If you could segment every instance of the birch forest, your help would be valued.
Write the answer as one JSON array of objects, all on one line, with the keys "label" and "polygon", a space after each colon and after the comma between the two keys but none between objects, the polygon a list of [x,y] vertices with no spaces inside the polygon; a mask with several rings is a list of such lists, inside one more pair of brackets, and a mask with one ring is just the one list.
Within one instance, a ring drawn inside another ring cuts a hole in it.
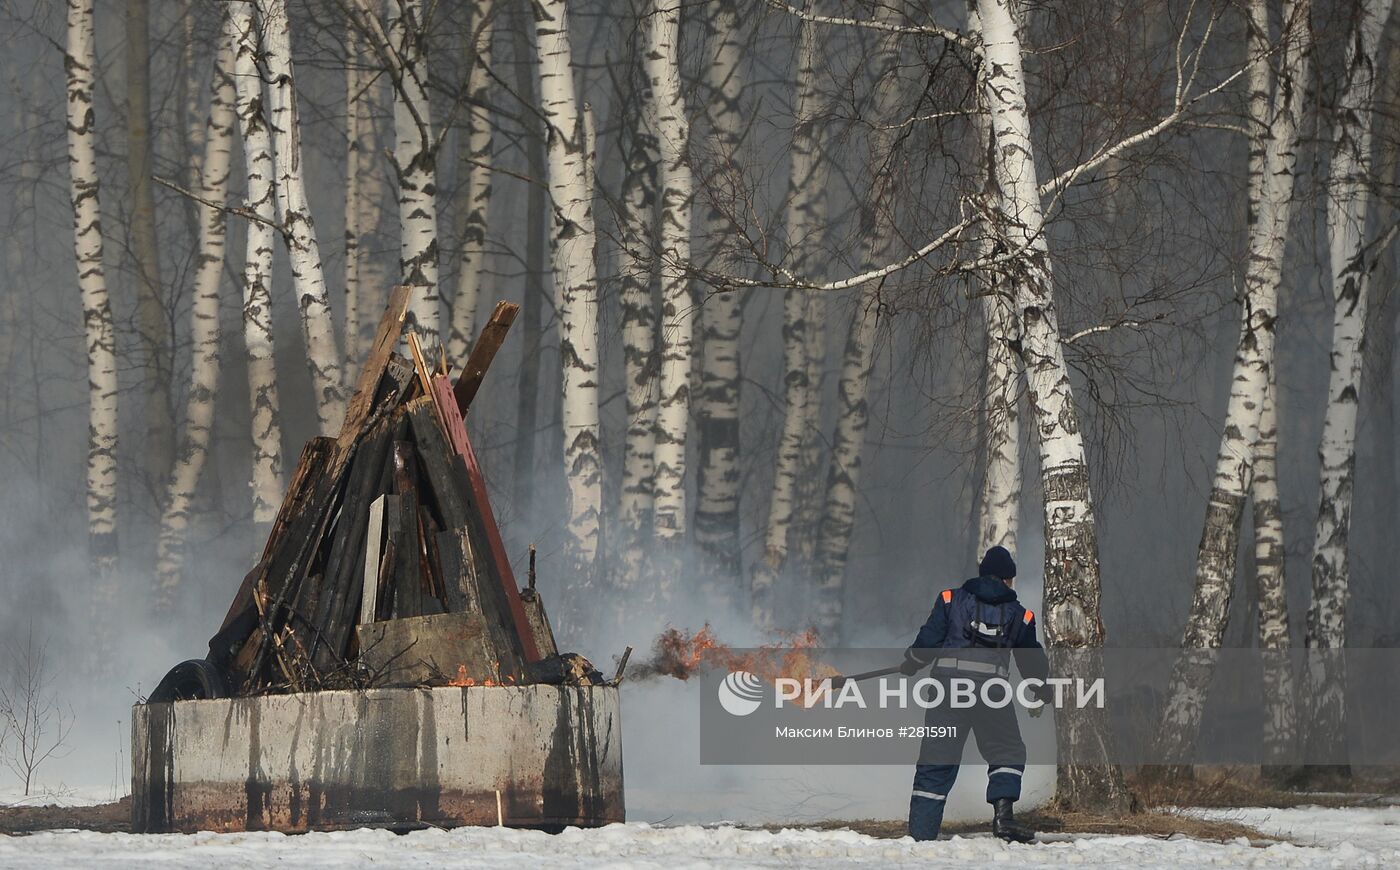
[{"label": "birch forest", "polygon": [[[1218,648],[1319,651],[1400,646],[1400,425],[1395,344],[1400,326],[1400,23],[1389,0],[689,0],[170,0],[1,2],[0,220],[5,228],[0,313],[0,636],[43,635],[82,697],[77,721],[110,743],[111,721],[159,676],[152,663],[198,656],[269,530],[305,440],[335,433],[392,285],[414,286],[406,321],[429,359],[460,369],[497,301],[521,310],[467,420],[518,577],[531,558],[561,641],[601,662],[670,628],[712,628],[739,647],[813,629],[826,646],[906,647],[941,591],[972,577],[986,547],[1006,546],[1021,567],[1016,587],[1051,649],[1134,647],[1177,651],[1169,690],[1151,710],[1160,747],[1183,760],[1197,739]],[[1322,654],[1302,676],[1270,672],[1269,751],[1343,733],[1349,687],[1338,659]],[[1122,812],[1130,802],[1121,772],[1105,758],[1060,767],[1057,790],[1068,804]],[[1092,716],[1064,715],[1061,738],[1092,745],[1103,725]]]}]

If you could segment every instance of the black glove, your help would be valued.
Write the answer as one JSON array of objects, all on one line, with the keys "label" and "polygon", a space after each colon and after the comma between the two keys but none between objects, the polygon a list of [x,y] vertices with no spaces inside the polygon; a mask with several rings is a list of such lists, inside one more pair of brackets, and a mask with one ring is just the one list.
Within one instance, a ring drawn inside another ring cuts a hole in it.
[{"label": "black glove", "polygon": [[905,676],[913,676],[926,667],[928,663],[919,660],[909,653],[906,653],[906,656],[899,668],[900,673]]}]

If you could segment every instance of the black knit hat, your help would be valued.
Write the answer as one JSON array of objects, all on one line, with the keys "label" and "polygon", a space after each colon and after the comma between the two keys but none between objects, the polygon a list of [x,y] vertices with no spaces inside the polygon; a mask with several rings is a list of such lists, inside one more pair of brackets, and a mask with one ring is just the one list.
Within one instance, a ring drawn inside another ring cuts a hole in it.
[{"label": "black knit hat", "polygon": [[987,550],[979,565],[979,571],[981,576],[994,576],[1006,580],[1013,579],[1016,575],[1017,571],[1015,563],[1008,550],[1000,546],[995,546]]}]

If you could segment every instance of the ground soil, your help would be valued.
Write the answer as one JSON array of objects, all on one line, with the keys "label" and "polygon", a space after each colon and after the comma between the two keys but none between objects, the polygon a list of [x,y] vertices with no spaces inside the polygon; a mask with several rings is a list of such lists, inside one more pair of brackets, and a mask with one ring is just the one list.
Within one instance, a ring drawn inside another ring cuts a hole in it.
[{"label": "ground soil", "polygon": [[81,829],[107,833],[129,831],[131,814],[129,798],[124,798],[118,802],[86,807],[31,806],[0,807],[0,834],[23,834],[41,830],[64,829]]}]

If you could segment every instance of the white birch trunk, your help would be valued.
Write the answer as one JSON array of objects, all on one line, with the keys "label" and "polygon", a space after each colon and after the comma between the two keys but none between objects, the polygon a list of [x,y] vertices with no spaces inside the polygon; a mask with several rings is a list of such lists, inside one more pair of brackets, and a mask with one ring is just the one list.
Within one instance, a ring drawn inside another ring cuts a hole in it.
[{"label": "white birch trunk", "polygon": [[1010,304],[1002,295],[1006,288],[994,282],[984,288],[982,309],[986,326],[985,381],[983,403],[986,442],[984,446],[985,464],[979,510],[979,536],[978,555],[993,546],[1001,546],[1014,553],[1016,549],[1021,497],[1019,393],[1019,362],[1012,350],[1016,320]]},{"label": "white birch trunk", "polygon": [[[1243,508],[1249,489],[1274,350],[1274,335],[1278,292],[1290,218],[1299,126],[1311,49],[1308,22],[1310,0],[1302,0],[1286,7],[1285,44],[1268,119],[1252,118],[1252,155],[1250,165],[1250,190],[1261,198],[1253,207],[1240,336],[1233,364],[1232,386],[1200,545],[1192,603],[1182,643],[1183,652],[1174,669],[1158,737],[1160,755],[1168,764],[1182,763],[1194,745],[1214,663],[1214,650],[1220,648],[1228,621]],[[1256,58],[1268,31],[1263,0],[1255,0],[1250,9],[1250,54]],[[1257,94],[1269,92],[1262,65],[1272,62],[1266,54],[1254,63],[1250,78],[1252,113],[1262,104]]]},{"label": "white birch trunk", "polygon": [[66,121],[71,201],[74,218],[74,250],[84,323],[84,338],[87,355],[89,436],[86,469],[88,553],[96,578],[93,597],[94,615],[102,617],[113,596],[111,582],[118,556],[117,519],[117,492],[118,386],[113,317],[105,278],[94,106],[94,84],[96,56],[93,0],[67,0],[65,62],[66,82]]},{"label": "white birch trunk", "polygon": [[1296,702],[1289,651],[1291,647],[1285,569],[1284,533],[1277,475],[1277,414],[1275,376],[1271,371],[1261,418],[1259,439],[1256,445],[1250,494],[1253,504],[1254,546],[1257,598],[1257,620],[1258,644],[1264,657],[1262,694],[1267,705],[1263,733],[1263,756],[1266,763],[1281,764],[1296,755]]},{"label": "white birch trunk", "polygon": [[[695,541],[708,558],[707,568],[726,590],[739,578],[740,563],[740,369],[739,348],[741,292],[714,293],[703,299],[699,312],[701,361],[699,393],[696,397],[697,449]],[[712,170],[717,177],[708,186],[709,203],[704,216],[704,229],[711,253],[711,268],[728,275],[737,264],[732,243],[739,232],[730,216],[732,209],[743,208],[737,198],[726,199],[724,192],[743,188],[738,161],[744,120],[741,111],[743,57],[736,0],[707,0],[710,45],[704,75],[710,97],[706,105],[716,165]]]},{"label": "white birch trunk", "polygon": [[583,112],[575,85],[565,0],[533,0],[542,110],[547,126],[546,163],[553,206],[550,232],[555,303],[559,318],[565,466],[569,492],[567,552],[577,594],[584,596],[595,579],[600,540],[602,473],[599,440],[598,370],[598,290],[596,274],[594,225]]},{"label": "white birch trunk", "polygon": [[[1088,467],[1052,293],[1050,256],[1045,236],[1027,106],[1027,95],[1018,29],[1009,0],[977,0],[985,73],[980,92],[990,120],[994,171],[1001,200],[997,231],[1022,255],[1012,268],[1030,407],[1038,437],[1040,471],[1044,502],[1044,629],[1049,648],[1093,650],[1103,645],[1100,568]],[[1110,812],[1126,812],[1128,797],[1120,769],[1109,763],[1107,722],[1092,710],[1064,710],[1056,717],[1061,746],[1074,746],[1077,762],[1058,766],[1057,799],[1073,807]]]},{"label": "white birch trunk", "polygon": [[363,48],[358,28],[352,19],[346,26],[346,166],[344,262],[345,325],[344,332],[345,359],[344,382],[348,391],[354,382],[360,357],[360,338],[361,328],[360,247],[365,228],[361,221],[365,216],[362,201],[366,198],[361,186],[366,158],[364,139],[367,127],[372,124],[368,111],[368,98],[363,92],[368,80],[363,64]]},{"label": "white birch trunk", "polygon": [[332,435],[343,420],[345,395],[341,359],[336,342],[333,316],[329,304],[318,240],[306,193],[303,171],[299,121],[293,74],[290,29],[286,0],[256,0],[261,28],[261,57],[266,74],[268,118],[276,163],[275,191],[279,221],[289,256],[316,399],[320,433]]},{"label": "white birch trunk", "polygon": [[[828,646],[839,644],[844,605],[845,577],[851,539],[853,535],[864,439],[868,424],[867,396],[874,358],[880,282],[871,281],[860,287],[845,346],[837,395],[835,430],[825,480],[825,495],[816,545],[814,573],[816,582],[812,602],[812,623]],[[888,260],[896,236],[889,202],[893,180],[888,170],[890,149],[895,141],[891,131],[880,127],[892,118],[900,96],[898,75],[899,45],[896,37],[884,36],[870,65],[877,75],[870,116],[874,119],[869,138],[869,164],[874,174],[869,199],[862,205],[862,234],[866,241],[866,262],[861,271]],[[875,21],[892,24],[900,20],[897,5],[876,7]]]},{"label": "white birch trunk", "polygon": [[282,498],[282,467],[281,434],[271,309],[271,288],[276,226],[275,184],[276,172],[272,141],[265,112],[263,82],[258,69],[259,43],[251,1],[237,0],[229,4],[230,26],[235,44],[235,82],[238,122],[242,138],[247,185],[247,206],[259,219],[248,221],[243,278],[243,324],[249,383],[252,453],[251,487],[253,521],[258,530],[270,525],[275,518]]},{"label": "white birch trunk", "polygon": [[1334,312],[1328,400],[1319,450],[1321,472],[1319,505],[1312,565],[1312,596],[1307,618],[1306,647],[1325,652],[1309,655],[1309,713],[1307,733],[1309,757],[1340,756],[1346,744],[1345,700],[1346,675],[1338,651],[1346,645],[1346,609],[1349,592],[1348,538],[1354,488],[1356,420],[1360,393],[1370,265],[1375,259],[1366,252],[1366,225],[1370,202],[1373,98],[1381,35],[1391,12],[1391,0],[1365,0],[1358,4],[1358,29],[1347,42],[1346,73],[1337,111],[1337,125],[1330,169],[1327,221]]},{"label": "white birch trunk", "polygon": [[[1020,429],[1018,399],[1020,368],[1013,346],[1017,341],[1013,291],[1001,275],[990,273],[978,275],[985,332],[984,377],[982,404],[984,467],[979,504],[977,558],[990,547],[1000,546],[1015,554],[1021,500]],[[992,134],[989,115],[980,113],[976,119],[978,154],[988,156]],[[995,167],[989,165],[985,167],[984,191],[998,209],[1002,207]],[[995,232],[986,232],[980,241],[980,254],[991,255],[995,248]],[[970,31],[980,31],[980,19],[974,8],[970,12]],[[979,75],[979,87],[986,87],[986,75]]]},{"label": "white birch trunk", "polygon": [[[754,626],[766,630],[775,627],[772,596],[774,585],[786,570],[803,467],[804,446],[812,424],[813,385],[810,379],[810,301],[815,294],[789,289],[784,298],[783,421],[765,531],[764,552],[753,568],[751,579],[751,614]],[[816,24],[804,21],[800,28],[794,101],[794,128],[791,151],[786,228],[789,268],[796,274],[810,275],[821,263],[820,251],[828,199],[829,162],[820,156],[816,121],[827,108],[816,79],[820,42]]]},{"label": "white birch trunk", "polygon": [[436,147],[427,92],[428,70],[423,0],[386,0],[388,12],[388,33],[400,68],[395,70],[394,113],[396,140],[394,159],[398,188],[401,281],[416,287],[409,305],[406,327],[416,332],[426,348],[436,348],[441,338],[441,302],[439,284],[436,190]]},{"label": "white birch trunk", "polygon": [[797,489],[794,528],[793,555],[796,571],[816,575],[816,543],[824,508],[826,460],[822,410],[824,401],[823,381],[825,377],[828,357],[828,302],[825,293],[809,293],[807,302],[807,379],[811,393],[808,411],[810,422],[803,439],[801,466],[802,470]]},{"label": "white birch trunk", "polygon": [[[680,6],[671,0],[661,0],[650,9],[645,70],[651,94],[645,110],[658,147],[659,229],[660,275],[662,304],[659,391],[655,454],[654,536],[662,545],[679,545],[686,536],[685,471],[687,429],[689,414],[693,327],[692,299],[684,269],[690,259],[693,183],[687,154],[689,130],[681,86],[678,53]],[[659,593],[666,594],[672,580],[669,571],[656,578]]]},{"label": "white birch trunk", "polygon": [[[658,392],[656,324],[653,284],[656,245],[655,232],[657,184],[656,143],[646,124],[637,117],[637,104],[645,89],[636,90],[632,110],[624,111],[623,156],[624,172],[618,214],[620,296],[627,413],[617,539],[621,554],[620,587],[631,588],[641,582],[646,545],[650,539],[655,490],[655,456]],[[639,72],[629,65],[629,75],[635,77]]]},{"label": "white birch trunk", "polygon": [[226,249],[226,217],[222,207],[227,200],[235,116],[234,52],[231,26],[219,42],[214,68],[199,188],[201,197],[216,206],[199,204],[199,255],[194,281],[190,332],[193,356],[182,443],[169,484],[158,537],[154,605],[158,612],[171,612],[180,586],[191,507],[208,454],[219,375],[219,292]]},{"label": "white birch trunk", "polygon": [[472,65],[468,78],[469,106],[469,129],[466,142],[468,178],[460,208],[464,214],[461,249],[451,310],[451,322],[448,349],[449,358],[464,364],[475,336],[475,323],[481,295],[486,253],[486,233],[490,224],[489,209],[492,192],[491,164],[493,147],[492,120],[486,106],[490,98],[490,68],[492,60],[492,37],[494,30],[491,3],[487,0],[478,4],[474,21]]}]

